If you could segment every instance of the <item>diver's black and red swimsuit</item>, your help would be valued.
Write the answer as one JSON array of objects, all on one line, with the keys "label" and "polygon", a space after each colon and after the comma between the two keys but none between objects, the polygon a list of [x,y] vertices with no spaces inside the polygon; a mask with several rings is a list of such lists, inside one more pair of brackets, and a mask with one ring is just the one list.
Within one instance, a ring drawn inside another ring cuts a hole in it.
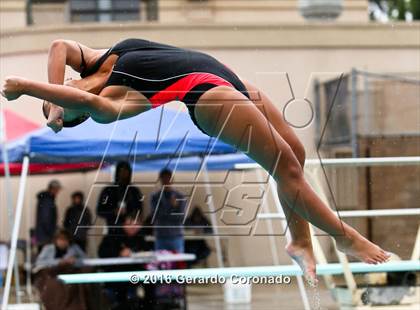
[{"label": "diver's black and red swimsuit", "polygon": [[201,95],[210,89],[219,86],[227,86],[232,87],[249,97],[245,87],[236,74],[217,60],[209,55],[199,52],[140,39],[127,39],[118,43],[110,49],[98,60],[94,66],[82,72],[82,78],[90,75],[96,72],[109,55],[115,54],[119,56],[115,64],[112,72],[105,86],[116,85],[122,85],[130,87],[140,92],[149,99],[153,107],[157,107],[170,101],[177,100],[184,102],[187,106],[193,121],[198,126],[194,114],[195,104]]}]

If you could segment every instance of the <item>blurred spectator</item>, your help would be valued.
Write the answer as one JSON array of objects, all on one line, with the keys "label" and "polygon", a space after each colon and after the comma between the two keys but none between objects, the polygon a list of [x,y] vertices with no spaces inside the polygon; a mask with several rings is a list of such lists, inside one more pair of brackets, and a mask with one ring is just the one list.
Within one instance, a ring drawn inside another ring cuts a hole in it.
[{"label": "blurred spectator", "polygon": [[[191,229],[196,236],[207,234],[212,234],[213,230],[210,223],[204,215],[200,208],[196,205],[191,213],[191,214],[186,220],[185,225],[186,229]],[[186,253],[191,253],[196,255],[196,260],[190,263],[190,265],[198,264],[206,259],[211,253],[210,247],[208,245],[205,239],[199,239],[195,240],[187,240],[185,243],[185,249]]]},{"label": "blurred spectator", "polygon": [[152,222],[154,226],[155,246],[155,250],[168,250],[180,253],[184,252],[183,222],[186,203],[183,195],[172,188],[171,183],[172,175],[172,171],[168,169],[164,169],[160,172],[159,177],[162,187],[159,191],[154,193],[151,198],[152,218]]},{"label": "blurred spectator", "polygon": [[105,236],[99,247],[99,257],[130,257],[132,253],[143,251],[147,251],[150,249],[145,240],[145,234],[137,215],[137,213],[131,213],[126,215],[121,228],[112,232],[114,233]]},{"label": "blurred spectator", "polygon": [[57,208],[55,203],[55,199],[57,195],[62,187],[58,180],[52,180],[49,184],[47,190],[39,193],[37,196],[38,200],[37,206],[35,234],[36,239],[38,247],[38,251],[41,252],[43,246],[48,243],[52,241],[54,234],[56,230],[57,220]]},{"label": "blurred spectator", "polygon": [[73,244],[72,241],[71,236],[67,230],[61,229],[55,233],[53,243],[44,246],[41,252],[38,256],[35,263],[35,269],[38,270],[43,268],[56,266],[59,265],[76,265],[80,266],[85,255],[83,251],[77,244]]},{"label": "blurred spectator", "polygon": [[194,230],[194,233],[198,235],[201,234],[210,234],[213,232],[213,228],[208,220],[204,215],[204,214],[199,206],[194,206],[190,216],[186,218],[185,224],[186,228]]},{"label": "blurred spectator", "polygon": [[78,245],[71,243],[71,236],[68,231],[61,229],[55,234],[53,243],[44,246],[41,252],[36,259],[34,271],[34,284],[38,291],[43,305],[43,309],[50,310],[54,310],[58,309],[65,310],[86,309],[97,310],[106,308],[105,299],[101,298],[99,286],[90,284],[66,284],[59,280],[57,276],[61,274],[69,273],[92,272],[91,268],[82,267],[82,261],[85,255]]},{"label": "blurred spectator", "polygon": [[79,245],[82,250],[86,252],[87,242],[87,236],[88,228],[82,228],[78,229],[78,226],[83,226],[88,227],[92,224],[90,211],[88,207],[84,205],[84,196],[82,192],[78,191],[72,194],[71,199],[71,206],[68,207],[66,211],[65,216],[63,223],[64,228],[71,234],[74,242]]},{"label": "blurred spectator", "polygon": [[[133,253],[150,250],[146,242],[143,229],[136,213],[132,213],[126,215],[121,228],[115,229],[105,237],[100,245],[98,253],[99,257],[105,258],[110,257],[130,257]],[[146,300],[150,299],[150,289],[143,285],[144,293],[144,297],[140,298],[137,293],[141,284],[136,285],[128,283],[109,283],[105,285],[108,297],[112,305],[112,310],[123,309],[148,309],[142,307],[146,304]],[[144,270],[143,264],[133,265],[129,265],[119,264],[114,266],[105,268],[106,271],[121,271]]]},{"label": "blurred spectator", "polygon": [[108,226],[119,225],[124,221],[124,217],[126,214],[135,212],[142,216],[143,206],[143,196],[141,192],[138,188],[131,185],[132,171],[130,164],[126,162],[119,162],[116,167],[115,180],[114,185],[106,187],[101,193],[98,201],[97,210],[97,215],[104,218],[106,221]]}]

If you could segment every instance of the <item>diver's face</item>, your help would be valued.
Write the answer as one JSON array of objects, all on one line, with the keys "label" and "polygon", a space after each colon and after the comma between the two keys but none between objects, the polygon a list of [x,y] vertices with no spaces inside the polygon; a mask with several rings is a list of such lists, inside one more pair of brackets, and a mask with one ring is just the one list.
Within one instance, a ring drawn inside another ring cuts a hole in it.
[{"label": "diver's face", "polygon": [[[62,127],[73,127],[78,125],[82,123],[90,117],[89,113],[83,111],[63,108],[60,113],[54,113],[54,115],[50,115],[51,107],[51,103],[44,101],[43,106],[43,111],[45,118],[54,124],[54,120],[62,120]],[[81,90],[95,94],[101,91],[95,78],[86,77],[88,78],[78,80],[72,79],[65,81],[64,85],[70,87],[76,88]],[[49,125],[56,132],[61,131],[61,126],[58,131]]]},{"label": "diver's face", "polygon": [[[69,122],[73,121],[78,118],[87,113],[77,110],[63,108],[64,112],[63,119],[64,122]],[[48,119],[49,114],[51,109],[51,103],[44,101],[43,106],[43,112],[46,119]]]}]

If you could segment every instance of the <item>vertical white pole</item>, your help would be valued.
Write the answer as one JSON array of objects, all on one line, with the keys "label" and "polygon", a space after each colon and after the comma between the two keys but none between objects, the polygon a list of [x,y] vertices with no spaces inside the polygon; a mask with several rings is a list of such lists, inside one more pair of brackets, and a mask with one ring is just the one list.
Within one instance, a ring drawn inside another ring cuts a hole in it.
[{"label": "vertical white pole", "polygon": [[418,229],[414,246],[413,245],[413,250],[411,258],[411,260],[419,260],[420,256],[420,227],[419,225]]},{"label": "vertical white pole", "polygon": [[[4,170],[5,180],[4,182],[6,199],[9,223],[9,230],[12,234],[13,216],[13,206],[12,197],[11,180],[10,169],[7,150],[6,147],[6,125],[5,118],[3,114],[3,107],[0,102],[0,143],[2,147],[2,153],[4,166]],[[16,298],[17,302],[20,303],[20,287],[19,274],[18,263],[16,260],[14,263],[15,286],[15,290]]]},{"label": "vertical white pole", "polygon": [[7,150],[6,147],[6,139],[5,118],[3,112],[2,104],[0,104],[0,138],[1,148],[4,166],[4,174],[5,178],[4,182],[6,198],[7,209],[9,221],[9,227],[11,233],[11,228],[13,224],[13,211],[11,191],[10,180],[10,169]]},{"label": "vertical white pole", "polygon": [[8,305],[9,295],[12,276],[12,271],[16,256],[16,253],[18,237],[23,208],[24,199],[26,183],[29,165],[29,157],[25,156],[23,160],[22,171],[20,180],[18,197],[17,202],[15,216],[13,223],[13,227],[11,239],[11,243],[8,264],[5,286],[3,297],[1,310],[6,310]]},{"label": "vertical white pole", "polygon": [[212,194],[210,186],[210,181],[209,179],[207,167],[208,156],[207,154],[204,158],[205,163],[204,161],[202,168],[205,186],[206,194],[208,198],[209,210],[210,208],[211,213],[210,215],[213,228],[216,250],[218,265],[221,269],[224,265],[222,253],[220,236],[219,236],[217,220],[215,212],[215,208],[212,196]]},{"label": "vertical white pole", "polygon": [[[277,211],[280,214],[285,218],[285,215],[278,196],[277,191],[277,184],[274,179],[271,176],[269,182],[271,190]],[[304,307],[305,310],[310,310],[310,305],[309,301],[302,276],[296,276],[300,293]],[[286,238],[289,243],[291,240],[291,236],[289,231],[288,228],[287,220],[282,220],[283,229],[287,230],[286,231]],[[293,264],[297,264],[293,259]]]},{"label": "vertical white pole", "polygon": [[[26,247],[25,259],[26,277],[26,291],[30,302],[34,301],[33,300],[32,288],[31,283],[31,273],[32,269],[31,258],[31,249],[32,247],[30,230],[31,229],[27,229],[27,235],[26,233],[27,238]],[[28,207],[30,208],[26,208],[26,228],[30,228],[32,223],[32,216],[31,214],[32,208]],[[32,195],[27,195],[27,197],[29,201],[26,205],[31,206],[33,205]],[[27,187],[30,187],[29,183]]]}]

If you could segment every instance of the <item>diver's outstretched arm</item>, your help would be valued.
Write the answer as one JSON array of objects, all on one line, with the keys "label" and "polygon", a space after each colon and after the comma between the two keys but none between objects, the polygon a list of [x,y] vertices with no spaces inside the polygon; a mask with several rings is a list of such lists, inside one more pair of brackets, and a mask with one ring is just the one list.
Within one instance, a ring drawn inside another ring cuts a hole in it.
[{"label": "diver's outstretched arm", "polygon": [[86,92],[70,86],[46,83],[34,81],[17,77],[7,77],[4,83],[2,91],[2,95],[9,101],[18,99],[22,95],[27,95],[52,102],[60,107],[89,113],[97,122],[111,122],[117,119],[119,114],[118,105],[114,103],[114,101],[109,98],[103,97]]},{"label": "diver's outstretched arm", "polygon": [[151,108],[150,102],[142,95],[136,91],[130,91],[129,88],[121,86],[112,86],[102,91],[100,95],[96,95],[77,88],[65,85],[60,85],[34,81],[18,77],[7,77],[3,85],[1,94],[9,101],[18,99],[22,95],[27,95],[51,102],[63,108],[87,113],[96,121],[102,123],[107,123],[131,117],[148,110]]}]

